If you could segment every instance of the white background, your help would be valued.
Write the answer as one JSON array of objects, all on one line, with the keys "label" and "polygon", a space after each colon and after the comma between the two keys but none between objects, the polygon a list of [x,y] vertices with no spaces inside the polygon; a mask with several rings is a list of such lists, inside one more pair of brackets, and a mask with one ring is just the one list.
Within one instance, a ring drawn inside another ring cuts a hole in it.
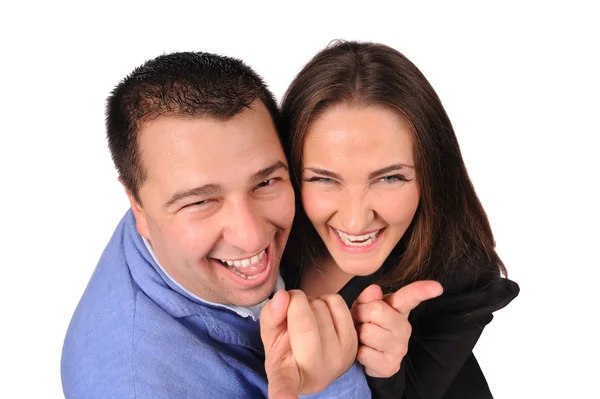
[{"label": "white background", "polygon": [[0,157],[1,267],[0,398],[61,398],[59,367],[62,342],[70,317],[105,245],[128,205],[111,162],[104,136],[104,102],[111,89],[137,65],[164,52],[193,50],[214,52],[242,58],[264,77],[279,99],[293,77],[312,55],[336,38],[379,41],[399,49],[419,67],[438,92],[455,127],[469,172],[491,221],[499,252],[508,267],[510,277],[521,285],[522,295],[496,315],[475,350],[496,398],[596,397],[598,373],[598,274],[599,172],[597,156],[600,80],[598,12],[589,3],[499,2],[494,6],[471,2],[384,3],[372,0],[360,3],[299,1],[291,5],[255,1],[206,6],[199,2],[96,4],[50,2],[0,6]]}]

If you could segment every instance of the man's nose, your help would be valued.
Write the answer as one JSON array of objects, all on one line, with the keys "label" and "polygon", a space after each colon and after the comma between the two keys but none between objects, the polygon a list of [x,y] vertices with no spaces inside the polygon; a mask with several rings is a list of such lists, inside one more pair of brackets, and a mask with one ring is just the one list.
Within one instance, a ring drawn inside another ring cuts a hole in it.
[{"label": "man's nose", "polygon": [[226,224],[223,230],[223,238],[227,243],[240,249],[248,253],[254,253],[260,251],[263,247],[267,245],[268,235],[267,223],[262,216],[249,200],[245,199],[232,201],[226,205]]}]

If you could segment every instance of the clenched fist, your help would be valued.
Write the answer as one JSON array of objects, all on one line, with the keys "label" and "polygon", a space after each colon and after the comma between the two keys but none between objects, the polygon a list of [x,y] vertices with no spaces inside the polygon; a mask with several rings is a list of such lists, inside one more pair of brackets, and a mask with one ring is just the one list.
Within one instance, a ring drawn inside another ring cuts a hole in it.
[{"label": "clenched fist", "polygon": [[358,360],[365,368],[365,372],[368,376],[383,378],[393,376],[400,368],[402,359],[407,353],[409,340],[412,332],[412,328],[408,320],[409,313],[423,301],[439,296],[442,292],[442,286],[436,281],[417,281],[403,287],[393,294],[383,295],[380,287],[376,285],[371,285],[364,290],[354,303],[351,310],[354,321],[357,325],[360,346],[358,350]]},{"label": "clenched fist", "polygon": [[266,304],[261,313],[260,320],[261,335],[265,350],[265,367],[269,385],[268,390],[270,399],[297,399],[299,394],[308,394],[321,391],[349,369],[356,358],[358,341],[350,311],[342,298],[338,295],[326,295],[316,299],[308,298],[302,291],[294,290],[288,292],[281,290]]}]

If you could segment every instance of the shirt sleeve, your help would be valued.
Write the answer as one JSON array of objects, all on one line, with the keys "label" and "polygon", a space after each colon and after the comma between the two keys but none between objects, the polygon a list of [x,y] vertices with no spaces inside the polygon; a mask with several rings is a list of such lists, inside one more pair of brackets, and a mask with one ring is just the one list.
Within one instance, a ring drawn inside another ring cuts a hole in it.
[{"label": "shirt sleeve", "polygon": [[301,396],[299,397],[303,399],[367,399],[371,398],[371,391],[368,385],[362,366],[357,361],[346,372],[321,392],[309,395]]}]

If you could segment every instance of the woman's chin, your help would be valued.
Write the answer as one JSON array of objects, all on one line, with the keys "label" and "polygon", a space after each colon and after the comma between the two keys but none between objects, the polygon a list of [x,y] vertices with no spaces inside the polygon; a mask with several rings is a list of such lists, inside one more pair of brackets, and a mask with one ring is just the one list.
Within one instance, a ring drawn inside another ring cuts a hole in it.
[{"label": "woman's chin", "polygon": [[350,262],[346,260],[340,260],[340,262],[336,262],[339,268],[345,273],[354,276],[367,276],[372,274],[376,272],[383,264],[379,262],[368,262],[366,265],[365,262],[354,261]]}]

